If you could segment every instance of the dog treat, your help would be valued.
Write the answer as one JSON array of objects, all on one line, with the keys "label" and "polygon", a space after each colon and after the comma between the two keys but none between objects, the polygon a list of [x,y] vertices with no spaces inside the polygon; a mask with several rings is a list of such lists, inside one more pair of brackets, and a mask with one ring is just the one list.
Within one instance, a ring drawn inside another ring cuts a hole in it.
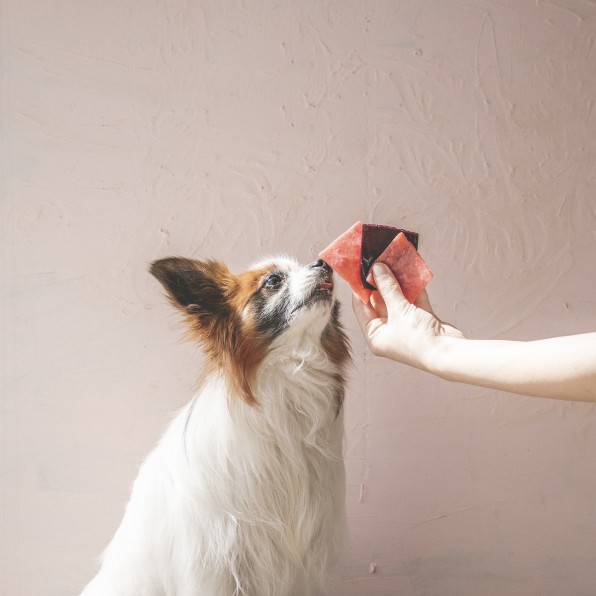
[{"label": "dog treat", "polygon": [[343,278],[347,281],[358,298],[366,303],[375,287],[370,283],[373,281],[370,269],[377,260],[388,265],[396,277],[405,296],[410,302],[414,301],[433,276],[423,259],[417,252],[418,234],[393,227],[356,222],[353,226],[341,235],[320,253],[320,257],[324,260]]},{"label": "dog treat", "polygon": [[320,253],[320,257],[339,275],[348,282],[352,289],[364,303],[368,302],[371,294],[371,290],[366,288],[362,281],[360,260],[361,261],[362,246],[363,224],[359,221],[342,234]]},{"label": "dog treat", "polygon": [[[433,276],[426,264],[413,245],[407,238],[405,234],[400,232],[379,257],[377,260],[389,266],[399,283],[405,297],[409,302],[413,303],[432,278]],[[367,281],[370,284],[373,280],[372,273],[369,273]]]},{"label": "dog treat", "polygon": [[368,277],[373,264],[401,231],[417,250],[418,240],[418,234],[394,227],[372,224],[363,224],[362,229],[362,242],[360,262],[361,270],[361,277],[364,287],[373,290],[377,290],[374,286],[368,282]]}]

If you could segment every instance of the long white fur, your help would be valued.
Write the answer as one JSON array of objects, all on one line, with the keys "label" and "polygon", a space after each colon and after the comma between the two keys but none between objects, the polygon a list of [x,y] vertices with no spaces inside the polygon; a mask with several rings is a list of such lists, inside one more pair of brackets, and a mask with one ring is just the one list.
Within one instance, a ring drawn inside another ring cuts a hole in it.
[{"label": "long white fur", "polygon": [[[259,368],[253,390],[261,405],[254,407],[239,399],[230,399],[222,373],[215,370],[205,382],[199,394],[176,417],[139,471],[122,523],[105,552],[100,571],[83,592],[84,596],[311,596],[321,594],[326,570],[336,561],[343,543],[345,478],[342,458],[343,414],[337,412],[338,370],[321,347],[321,333],[329,320],[331,303],[321,302],[297,314],[289,329],[276,339]],[[282,265],[291,270],[291,299],[299,302],[310,280],[308,272],[286,259]]]}]

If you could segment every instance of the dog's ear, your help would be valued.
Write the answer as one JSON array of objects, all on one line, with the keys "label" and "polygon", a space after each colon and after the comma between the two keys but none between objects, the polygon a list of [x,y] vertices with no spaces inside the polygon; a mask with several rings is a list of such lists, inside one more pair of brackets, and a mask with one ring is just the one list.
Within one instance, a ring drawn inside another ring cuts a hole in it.
[{"label": "dog's ear", "polygon": [[170,257],[153,262],[150,267],[150,271],[162,284],[166,290],[173,304],[188,314],[206,315],[225,312],[228,307],[226,298],[233,283],[233,276],[224,264],[214,261],[199,261],[178,257]]}]

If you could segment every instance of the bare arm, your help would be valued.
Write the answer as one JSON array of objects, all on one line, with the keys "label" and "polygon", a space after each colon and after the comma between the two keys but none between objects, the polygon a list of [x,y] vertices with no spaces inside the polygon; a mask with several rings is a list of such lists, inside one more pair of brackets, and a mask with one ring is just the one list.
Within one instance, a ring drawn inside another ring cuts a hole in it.
[{"label": "bare arm", "polygon": [[425,291],[413,306],[403,296],[398,284],[388,268],[375,266],[374,273],[379,293],[375,293],[369,304],[365,305],[355,298],[353,304],[358,321],[373,353],[399,361],[432,373],[448,380],[472,384],[527,395],[559,399],[596,402],[596,332],[527,342],[492,340],[467,340],[460,331],[438,319],[432,310]]},{"label": "bare arm", "polygon": [[488,340],[444,340],[437,342],[435,349],[435,360],[428,370],[448,380],[463,382],[532,396],[581,401],[596,401],[596,332],[527,342]]}]

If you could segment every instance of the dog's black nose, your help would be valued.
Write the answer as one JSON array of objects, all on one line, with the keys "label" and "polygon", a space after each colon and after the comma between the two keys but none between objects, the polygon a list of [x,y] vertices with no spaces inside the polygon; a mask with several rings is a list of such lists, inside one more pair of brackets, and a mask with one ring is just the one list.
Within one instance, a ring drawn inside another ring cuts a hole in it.
[{"label": "dog's black nose", "polygon": [[325,270],[329,273],[331,271],[331,267],[324,261],[322,259],[318,259],[318,260],[310,264],[310,268],[320,268]]}]

